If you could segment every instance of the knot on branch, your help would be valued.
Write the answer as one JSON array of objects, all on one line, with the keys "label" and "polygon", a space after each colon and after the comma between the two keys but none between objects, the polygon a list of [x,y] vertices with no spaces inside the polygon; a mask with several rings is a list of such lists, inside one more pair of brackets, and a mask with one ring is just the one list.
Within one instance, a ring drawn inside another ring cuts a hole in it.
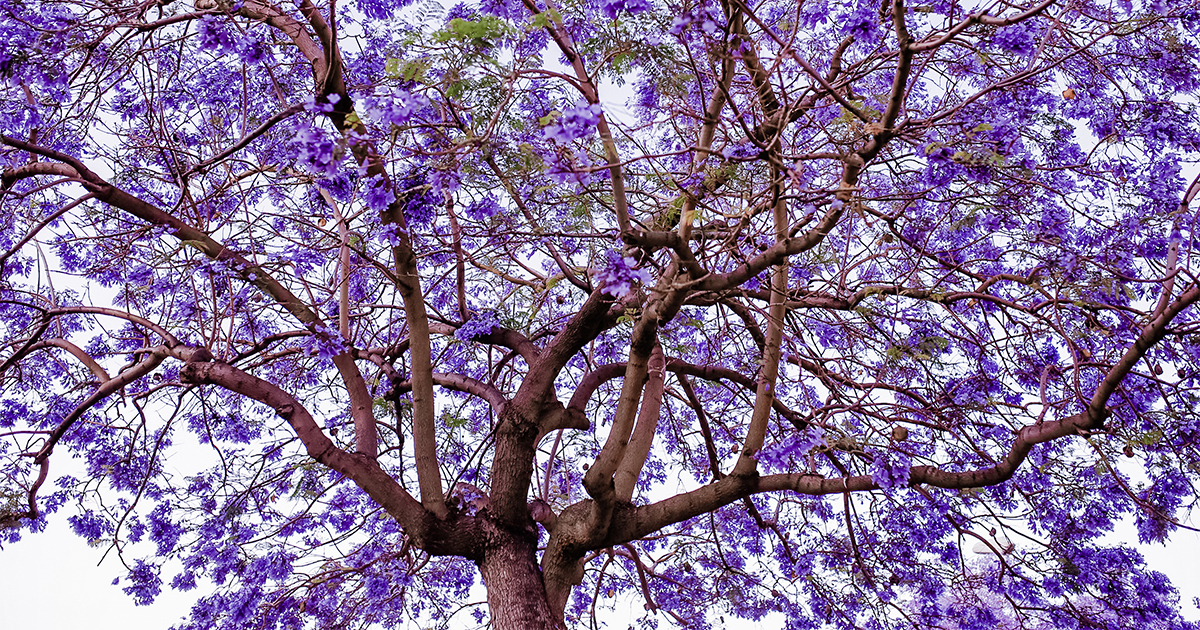
[{"label": "knot on branch", "polygon": [[551,507],[546,501],[539,499],[535,499],[527,505],[531,517],[534,521],[543,525],[547,532],[553,532],[557,524],[557,516]]}]

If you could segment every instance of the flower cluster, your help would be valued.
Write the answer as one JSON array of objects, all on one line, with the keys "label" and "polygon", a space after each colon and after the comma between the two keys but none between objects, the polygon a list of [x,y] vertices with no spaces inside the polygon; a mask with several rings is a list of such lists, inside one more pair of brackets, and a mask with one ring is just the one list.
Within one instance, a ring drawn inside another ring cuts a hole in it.
[{"label": "flower cluster", "polygon": [[1031,55],[1035,50],[1035,34],[1034,27],[1026,22],[998,29],[991,39],[991,43],[1000,50],[1023,56]]},{"label": "flower cluster", "polygon": [[878,12],[878,3],[866,2],[860,2],[850,14],[842,21],[842,30],[844,34],[852,37],[857,41],[872,44],[878,41],[880,20]]},{"label": "flower cluster", "polygon": [[730,161],[739,161],[756,158],[761,153],[761,149],[751,142],[745,142],[741,143],[733,144],[728,145],[722,149],[721,153],[725,160]]},{"label": "flower cluster", "polygon": [[546,126],[543,132],[547,139],[561,144],[565,144],[577,139],[590,136],[599,122],[602,110],[599,104],[589,104],[585,102],[581,102],[574,107],[563,112],[556,123]]},{"label": "flower cluster", "polygon": [[357,0],[357,6],[364,16],[371,20],[377,21],[386,20],[392,18],[395,11],[405,3],[399,3],[388,0]]},{"label": "flower cluster", "polygon": [[501,325],[498,319],[496,311],[490,310],[485,310],[477,313],[456,330],[454,334],[455,338],[461,341],[471,341],[483,336],[491,334],[492,330]]},{"label": "flower cluster", "polygon": [[363,115],[369,119],[385,125],[403,125],[413,118],[416,114],[430,105],[429,99],[423,95],[412,93],[400,88],[380,88],[374,95],[366,97],[362,100],[363,106]]},{"label": "flower cluster", "polygon": [[228,33],[221,25],[219,20],[216,16],[206,15],[197,22],[197,34],[199,47],[203,50],[208,50],[220,53],[226,52],[232,43]]},{"label": "flower cluster", "polygon": [[487,194],[466,206],[465,213],[468,218],[478,221],[483,221],[497,215],[501,210],[500,206],[495,196],[491,194]]},{"label": "flower cluster", "polygon": [[403,244],[406,231],[398,225],[394,224],[387,224],[382,226],[378,235],[379,239],[390,247],[397,247]]},{"label": "flower cluster", "polygon": [[362,196],[363,202],[369,209],[377,211],[382,211],[395,201],[396,198],[387,181],[382,175],[378,175],[367,180],[365,188]]},{"label": "flower cluster", "polygon": [[582,149],[573,153],[555,153],[551,156],[544,158],[550,178],[557,184],[569,184],[573,183],[585,186],[591,183],[593,176],[592,168],[593,163],[586,150]]},{"label": "flower cluster", "polygon": [[437,208],[440,203],[440,198],[432,185],[428,183],[423,173],[415,173],[399,180],[395,188],[403,202],[402,211],[409,226],[425,226],[430,225],[435,221]]},{"label": "flower cluster", "polygon": [[610,251],[607,255],[607,266],[595,275],[597,282],[604,287],[604,292],[619,298],[631,292],[634,282],[648,283],[653,278],[647,269],[635,269],[636,261],[631,257],[625,257],[615,251]]},{"label": "flower cluster", "polygon": [[327,326],[319,324],[315,327],[312,335],[306,339],[302,345],[305,352],[311,356],[316,356],[323,360],[328,360],[349,351],[349,347],[339,331]]},{"label": "flower cluster", "polygon": [[253,34],[249,32],[231,34],[221,23],[218,17],[211,15],[206,15],[197,22],[197,36],[200,49],[220,54],[236,53],[242,62],[248,64],[256,64],[266,60],[270,50]]},{"label": "flower cluster", "polygon": [[890,489],[908,487],[911,470],[911,463],[906,456],[898,453],[890,452],[886,454],[875,454],[871,475],[873,482],[882,489]]},{"label": "flower cluster", "polygon": [[318,175],[329,177],[335,176],[342,158],[342,148],[337,142],[322,130],[308,125],[303,125],[298,128],[295,134],[296,163],[299,167]]},{"label": "flower cluster", "polygon": [[598,0],[598,7],[601,12],[610,19],[615,19],[619,12],[625,11],[631,14],[636,14],[650,10],[651,6],[648,0]]},{"label": "flower cluster", "polygon": [[697,27],[705,34],[711,36],[715,35],[722,29],[716,18],[709,14],[704,7],[698,7],[692,12],[676,16],[672,21],[669,31],[671,35],[679,36],[693,26]]},{"label": "flower cluster", "polygon": [[824,430],[817,426],[811,426],[801,433],[794,435],[779,443],[761,450],[756,458],[767,470],[786,470],[790,464],[803,457],[815,448],[826,445]]}]

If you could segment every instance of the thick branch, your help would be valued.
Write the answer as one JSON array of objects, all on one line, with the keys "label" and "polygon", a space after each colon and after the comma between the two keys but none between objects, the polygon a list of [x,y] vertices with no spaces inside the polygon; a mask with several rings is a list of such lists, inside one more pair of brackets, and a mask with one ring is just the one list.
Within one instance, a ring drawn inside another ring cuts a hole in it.
[{"label": "thick branch", "polygon": [[622,460],[614,476],[614,484],[617,501],[631,501],[637,480],[651,449],[655,436],[662,405],[665,375],[665,360],[661,347],[656,345],[651,355],[648,366],[648,378],[644,390],[636,426]]}]

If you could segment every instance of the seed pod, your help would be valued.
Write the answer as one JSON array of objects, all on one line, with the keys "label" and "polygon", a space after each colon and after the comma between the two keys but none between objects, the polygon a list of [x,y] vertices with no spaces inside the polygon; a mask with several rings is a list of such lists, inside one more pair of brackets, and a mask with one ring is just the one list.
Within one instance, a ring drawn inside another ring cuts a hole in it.
[{"label": "seed pod", "polygon": [[1153,367],[1153,371],[1155,375],[1162,375],[1163,373],[1163,369],[1161,365],[1162,364],[1155,364]]},{"label": "seed pod", "polygon": [[1063,98],[1067,100],[1072,100],[1076,98],[1076,92],[1072,88],[1068,88],[1062,92]]},{"label": "seed pod", "polygon": [[907,428],[902,426],[894,426],[891,432],[892,441],[903,442],[908,438],[909,432]]},{"label": "seed pod", "polygon": [[1130,445],[1126,445],[1123,450],[1124,455],[1128,458],[1133,458],[1135,455],[1133,447]]},{"label": "seed pod", "polygon": [[317,223],[318,227],[323,227],[327,224],[327,220],[323,217],[319,218],[318,217]]}]

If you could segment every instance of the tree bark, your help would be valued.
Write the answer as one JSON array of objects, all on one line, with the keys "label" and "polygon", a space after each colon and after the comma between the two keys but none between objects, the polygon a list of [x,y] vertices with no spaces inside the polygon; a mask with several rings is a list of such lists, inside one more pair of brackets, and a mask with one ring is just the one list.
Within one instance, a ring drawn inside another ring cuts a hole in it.
[{"label": "tree bark", "polygon": [[503,540],[489,546],[479,567],[485,584],[492,625],[497,630],[566,630],[561,613],[554,610],[549,603],[541,569],[535,555],[536,540],[525,540],[515,536],[503,536]]}]

